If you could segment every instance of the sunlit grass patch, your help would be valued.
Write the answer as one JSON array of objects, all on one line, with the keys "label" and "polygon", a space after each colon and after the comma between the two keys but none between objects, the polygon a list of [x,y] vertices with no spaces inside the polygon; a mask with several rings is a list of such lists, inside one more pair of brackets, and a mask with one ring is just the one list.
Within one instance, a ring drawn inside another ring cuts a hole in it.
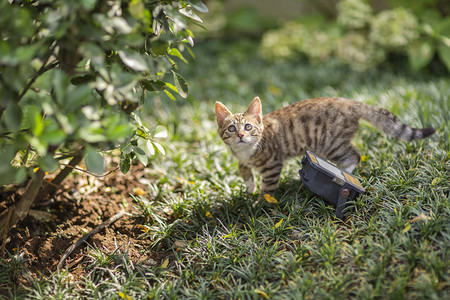
[{"label": "sunlit grass patch", "polygon": [[[396,74],[382,70],[371,70],[366,73],[355,73],[332,64],[313,67],[299,63],[267,63],[256,57],[246,46],[239,59],[245,58],[245,63],[237,59],[226,45],[213,43],[198,45],[198,62],[179,70],[188,80],[191,93],[187,100],[159,101],[148,121],[164,125],[170,134],[165,142],[166,156],[155,156],[149,164],[144,180],[148,183],[148,190],[132,196],[134,200],[133,213],[140,221],[141,238],[152,240],[151,249],[143,250],[161,253],[160,259],[151,263],[130,261],[124,248],[115,253],[107,253],[101,249],[92,249],[85,267],[88,275],[80,282],[70,282],[67,272],[57,273],[47,280],[34,280],[32,290],[34,298],[80,296],[93,298],[214,299],[246,299],[263,298],[282,299],[323,298],[332,299],[361,298],[447,299],[449,295],[450,269],[450,216],[449,193],[450,188],[449,99],[450,81],[448,77],[412,76],[400,71]],[[239,177],[237,161],[227,149],[217,134],[213,106],[217,99],[238,110],[243,108],[254,95],[262,97],[264,113],[298,100],[319,96],[349,97],[395,111],[403,121],[417,127],[433,125],[438,131],[427,140],[408,143],[385,136],[366,124],[362,125],[355,142],[363,157],[355,172],[367,193],[348,204],[344,221],[335,218],[333,206],[299,185],[299,160],[291,160],[283,171],[279,189],[272,197],[258,202],[258,195],[246,195],[244,181]],[[3,270],[14,268],[2,265]],[[6,271],[0,271],[2,279]]]}]

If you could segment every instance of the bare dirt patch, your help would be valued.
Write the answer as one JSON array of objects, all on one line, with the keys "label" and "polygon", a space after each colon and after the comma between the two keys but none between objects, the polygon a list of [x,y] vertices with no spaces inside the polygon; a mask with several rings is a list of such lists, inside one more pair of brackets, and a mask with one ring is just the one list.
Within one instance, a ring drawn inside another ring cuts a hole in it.
[{"label": "bare dirt patch", "polygon": [[[126,174],[122,174],[118,169],[102,178],[98,178],[80,171],[74,171],[63,183],[64,187],[51,199],[43,199],[33,205],[31,213],[13,229],[9,232],[6,249],[9,253],[24,252],[24,257],[28,260],[26,266],[30,271],[32,276],[45,275],[57,270],[57,265],[67,248],[71,246],[75,241],[112,216],[123,210],[132,213],[134,202],[129,194],[145,194],[148,189],[141,179],[145,177],[145,168],[141,165],[136,165]],[[123,251],[127,251],[130,259],[135,263],[150,261],[154,263],[161,261],[165,256],[163,252],[155,252],[150,249],[150,241],[139,237],[142,233],[142,219],[126,215],[91,237],[81,246],[72,253],[65,263],[75,278],[83,275],[83,264],[91,247],[100,249],[107,253],[112,253],[119,248]],[[18,200],[24,187],[11,187],[0,189],[0,212],[4,210]]]}]

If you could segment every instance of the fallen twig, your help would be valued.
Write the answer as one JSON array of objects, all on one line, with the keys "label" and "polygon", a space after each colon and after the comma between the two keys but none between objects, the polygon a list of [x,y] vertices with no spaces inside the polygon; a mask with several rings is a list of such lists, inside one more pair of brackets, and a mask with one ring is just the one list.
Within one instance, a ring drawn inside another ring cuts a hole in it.
[{"label": "fallen twig", "polygon": [[73,261],[67,265],[67,269],[71,269],[72,268],[76,265],[83,260],[84,256],[80,256],[79,258]]},{"label": "fallen twig", "polygon": [[110,218],[101,224],[97,226],[92,230],[88,233],[80,238],[66,250],[64,254],[59,262],[57,266],[58,269],[61,269],[65,262],[72,252],[93,235],[99,232],[107,226],[115,222],[119,219],[124,215],[127,213],[123,211],[120,211],[120,212]]}]

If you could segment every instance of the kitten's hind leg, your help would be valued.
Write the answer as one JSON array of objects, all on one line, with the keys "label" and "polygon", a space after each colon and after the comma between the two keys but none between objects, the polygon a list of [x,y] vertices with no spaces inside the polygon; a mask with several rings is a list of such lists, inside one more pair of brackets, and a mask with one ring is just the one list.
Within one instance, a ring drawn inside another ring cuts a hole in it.
[{"label": "kitten's hind leg", "polygon": [[351,173],[359,162],[360,160],[360,154],[350,145],[348,145],[348,146],[344,148],[344,147],[340,149],[334,153],[329,157],[332,161],[336,163],[343,168],[346,172]]}]

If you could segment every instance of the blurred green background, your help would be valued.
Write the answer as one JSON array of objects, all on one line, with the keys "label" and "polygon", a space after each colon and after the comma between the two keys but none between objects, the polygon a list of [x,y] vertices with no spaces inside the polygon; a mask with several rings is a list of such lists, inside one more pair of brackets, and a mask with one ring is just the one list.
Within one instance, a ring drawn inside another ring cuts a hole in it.
[{"label": "blurred green background", "polygon": [[250,0],[205,0],[210,12],[203,15],[205,30],[196,30],[198,38],[224,38],[231,40],[246,38],[260,39],[258,54],[267,60],[306,60],[312,63],[319,63],[331,60],[335,60],[356,70],[362,71],[384,63],[403,63],[402,67],[406,67],[415,72],[428,69],[438,73],[443,69],[450,70],[450,0],[385,0],[379,1],[357,0],[324,0],[316,1],[298,0],[264,1]]}]

